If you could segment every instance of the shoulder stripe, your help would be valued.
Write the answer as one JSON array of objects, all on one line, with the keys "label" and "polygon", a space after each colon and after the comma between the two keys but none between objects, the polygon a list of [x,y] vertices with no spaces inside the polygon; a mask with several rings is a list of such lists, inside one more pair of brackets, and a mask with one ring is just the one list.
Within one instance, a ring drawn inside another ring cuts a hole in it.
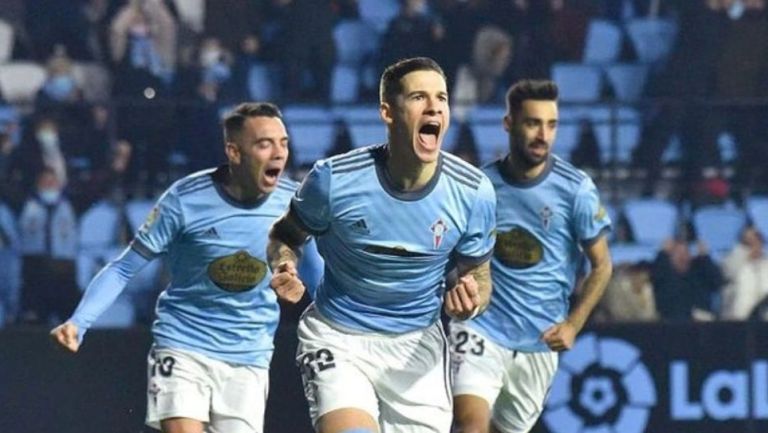
[{"label": "shoulder stripe", "polygon": [[449,170],[444,170],[445,174],[452,179],[468,187],[474,189],[478,189],[479,185],[479,182],[474,182],[463,176],[455,174],[455,173]]},{"label": "shoulder stripe", "polygon": [[558,168],[555,166],[552,171],[554,173],[560,175],[560,176],[572,181],[576,182],[580,182],[584,179],[579,177],[575,174],[571,172],[568,172]]},{"label": "shoulder stripe", "polygon": [[446,162],[443,166],[449,167],[455,172],[473,180],[478,182],[482,179],[482,175],[478,173],[474,173],[470,171],[465,167],[451,162]]},{"label": "shoulder stripe", "polygon": [[211,183],[202,183],[193,187],[184,189],[182,192],[181,189],[178,193],[179,196],[189,195],[189,194],[207,189],[213,186],[213,182],[209,182]]},{"label": "shoulder stripe", "polygon": [[370,161],[364,161],[357,165],[349,164],[339,168],[333,168],[331,174],[338,174],[350,172],[355,171],[372,166],[376,163],[372,160]]},{"label": "shoulder stripe", "polygon": [[443,170],[450,175],[458,180],[464,180],[464,183],[476,189],[479,186],[481,179],[470,176],[465,172],[458,169],[454,167],[449,164],[443,164]]},{"label": "shoulder stripe", "polygon": [[445,154],[444,162],[448,163],[454,167],[459,168],[463,171],[467,172],[469,175],[474,176],[479,182],[483,176],[482,170],[475,167],[454,155],[450,154]]},{"label": "shoulder stripe", "polygon": [[559,158],[554,161],[554,166],[561,169],[566,172],[569,172],[573,174],[577,177],[582,178],[586,177],[586,175],[571,164]]},{"label": "shoulder stripe", "polygon": [[290,188],[295,189],[299,187],[300,183],[288,178],[281,177],[278,181],[277,187],[278,186],[279,187]]},{"label": "shoulder stripe", "polygon": [[339,160],[333,160],[333,168],[339,168],[367,161],[373,159],[371,152],[365,152],[367,153],[360,154]]},{"label": "shoulder stripe", "polygon": [[211,180],[210,176],[202,176],[181,180],[177,188],[178,191],[181,192],[186,189],[192,188],[198,185],[206,182]]}]

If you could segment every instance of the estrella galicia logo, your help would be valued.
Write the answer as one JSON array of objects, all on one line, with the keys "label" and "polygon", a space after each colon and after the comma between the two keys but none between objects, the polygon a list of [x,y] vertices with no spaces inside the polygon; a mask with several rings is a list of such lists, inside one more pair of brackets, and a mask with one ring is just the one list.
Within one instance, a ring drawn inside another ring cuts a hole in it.
[{"label": "estrella galicia logo", "polygon": [[657,402],[656,391],[652,377],[640,358],[640,351],[626,341],[614,338],[602,338],[592,334],[586,334],[579,338],[573,348],[561,356],[559,369],[554,379],[543,417],[548,430],[553,433],[580,433],[603,432],[641,433],[645,431],[651,409]]}]

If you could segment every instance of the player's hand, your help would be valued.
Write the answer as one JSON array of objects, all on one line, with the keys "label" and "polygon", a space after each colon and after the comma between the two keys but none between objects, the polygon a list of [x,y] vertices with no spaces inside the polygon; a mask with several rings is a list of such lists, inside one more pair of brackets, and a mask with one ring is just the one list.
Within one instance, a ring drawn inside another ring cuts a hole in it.
[{"label": "player's hand", "polygon": [[56,327],[50,331],[50,336],[52,340],[60,346],[74,353],[78,351],[79,347],[78,334],[78,327],[73,323],[68,321]]},{"label": "player's hand", "polygon": [[563,351],[571,349],[573,346],[577,332],[574,326],[567,321],[563,321],[549,328],[542,334],[541,339],[552,351]]},{"label": "player's hand", "polygon": [[465,320],[471,317],[477,310],[480,306],[480,299],[478,285],[472,275],[466,275],[459,278],[455,286],[445,293],[444,304],[445,312],[451,317],[458,320]]},{"label": "player's hand", "polygon": [[279,299],[295,304],[301,300],[305,291],[305,287],[299,278],[294,262],[281,262],[273,273],[270,285],[276,293]]}]

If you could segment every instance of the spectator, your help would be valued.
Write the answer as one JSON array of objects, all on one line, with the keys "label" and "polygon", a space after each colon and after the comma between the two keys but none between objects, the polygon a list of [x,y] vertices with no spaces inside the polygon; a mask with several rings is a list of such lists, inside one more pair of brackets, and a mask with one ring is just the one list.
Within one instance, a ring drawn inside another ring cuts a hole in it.
[{"label": "spectator", "polygon": [[440,60],[439,49],[444,37],[445,30],[440,22],[428,13],[426,0],[404,0],[399,14],[391,20],[386,31],[381,39],[379,65],[378,70],[383,70],[385,66],[405,58],[420,56],[435,58]]},{"label": "spectator", "polygon": [[83,99],[83,94],[76,81],[73,75],[73,63],[63,46],[58,45],[47,61],[47,77],[45,82],[39,91],[37,97],[37,103],[41,105],[52,105],[81,102]]},{"label": "spectator", "polygon": [[623,264],[614,267],[614,272],[601,301],[595,315],[595,320],[602,322],[618,322],[653,321],[659,319],[652,285],[650,279],[650,270],[647,263],[633,265]]},{"label": "spectator", "polygon": [[666,241],[663,248],[658,254],[651,268],[651,281],[653,286],[656,304],[661,319],[678,321],[696,318],[713,317],[712,310],[712,297],[721,290],[723,278],[719,268],[710,257],[706,245],[700,240],[696,246],[696,257],[691,257],[688,244],[684,241],[675,239]]},{"label": "spectator", "polygon": [[0,274],[3,278],[0,278],[0,328],[6,323],[11,323],[15,321],[19,312],[19,299],[21,283],[21,266],[19,252],[19,234],[15,216],[9,207],[0,200]]},{"label": "spectator", "polygon": [[740,320],[745,320],[749,318],[752,312],[758,304],[765,299],[768,294],[768,258],[765,254],[764,247],[764,237],[754,226],[744,228],[741,235],[740,241],[726,257],[723,263],[723,270],[728,284],[723,288],[723,306],[722,315],[723,319]]},{"label": "spectator", "polygon": [[19,219],[23,283],[22,294],[22,321],[29,323],[39,323],[46,324],[63,320],[74,309],[79,297],[75,276],[75,262],[78,240],[77,221],[73,207],[63,193],[63,186],[56,171],[45,166],[36,176],[36,191],[29,196],[25,203]]},{"label": "spectator", "polygon": [[47,115],[41,115],[33,123],[33,127],[27,129],[20,145],[15,148],[11,156],[9,180],[15,187],[16,193],[25,194],[34,189],[35,177],[46,167],[56,175],[59,184],[63,186],[67,184],[67,165],[64,154],[58,123],[54,118]]}]

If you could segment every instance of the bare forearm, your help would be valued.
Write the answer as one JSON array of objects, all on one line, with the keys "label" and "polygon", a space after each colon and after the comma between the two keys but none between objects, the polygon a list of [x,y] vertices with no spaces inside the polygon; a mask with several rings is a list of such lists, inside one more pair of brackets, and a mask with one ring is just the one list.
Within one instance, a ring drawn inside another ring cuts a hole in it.
[{"label": "bare forearm", "polygon": [[489,304],[492,290],[492,285],[490,271],[490,262],[486,262],[467,271],[466,274],[472,275],[478,286],[478,293],[480,301],[479,307],[480,307],[479,311],[484,311]]},{"label": "bare forearm", "polygon": [[267,255],[271,269],[277,269],[281,263],[290,262],[297,266],[300,255],[300,250],[295,250],[287,244],[278,239],[271,237],[267,249]]},{"label": "bare forearm", "polygon": [[566,320],[573,325],[577,332],[581,331],[591,313],[602,297],[612,272],[612,267],[610,262],[593,268],[584,281],[579,299]]},{"label": "bare forearm", "polygon": [[267,255],[271,269],[276,269],[281,263],[290,262],[297,265],[302,252],[302,248],[309,235],[299,228],[293,220],[289,213],[278,220],[272,227],[269,234],[269,243],[267,247]]}]

